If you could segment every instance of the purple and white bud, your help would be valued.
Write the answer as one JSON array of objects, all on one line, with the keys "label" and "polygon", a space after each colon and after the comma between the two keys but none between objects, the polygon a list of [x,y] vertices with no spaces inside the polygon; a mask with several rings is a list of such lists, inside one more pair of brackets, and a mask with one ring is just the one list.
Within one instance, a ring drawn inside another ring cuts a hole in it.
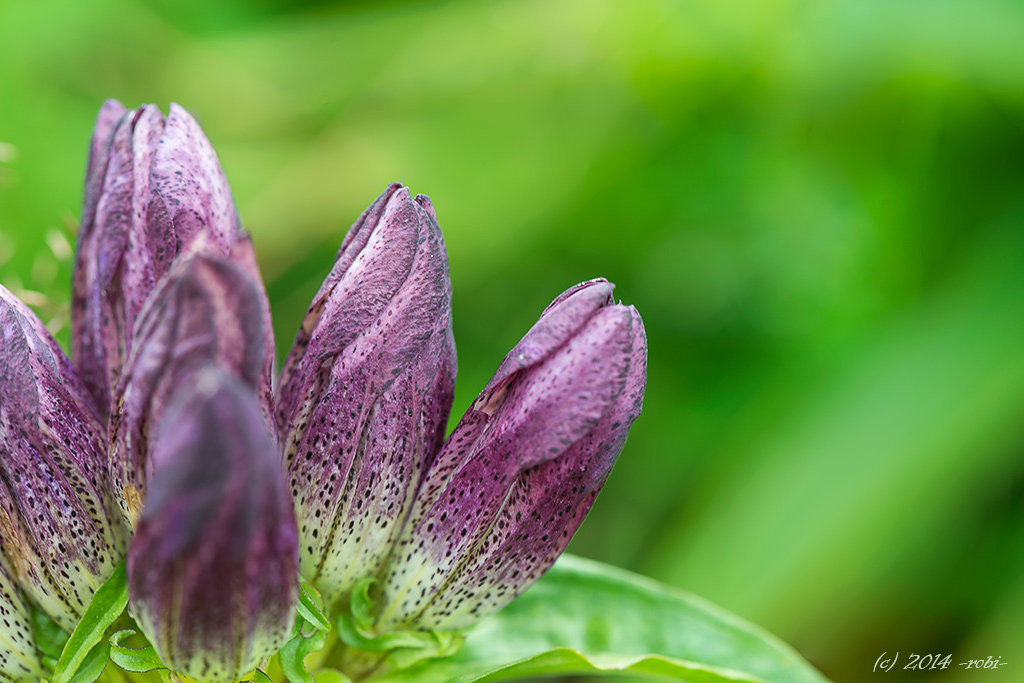
[{"label": "purple and white bud", "polygon": [[151,487],[128,554],[129,610],[163,661],[175,671],[197,681],[238,681],[285,644],[293,627],[298,594],[297,535],[294,514],[274,438],[250,386],[222,370],[208,369],[180,388],[159,425],[152,463]]},{"label": "purple and white bud", "polygon": [[424,471],[440,445],[450,409],[456,370],[455,349],[451,326],[451,291],[445,247],[430,200],[422,195],[412,198],[405,187],[393,183],[361,216],[342,242],[334,267],[315,296],[283,369],[277,402],[278,424],[299,525],[301,570],[331,604],[361,578],[375,574],[390,551]]},{"label": "purple and white bud", "polygon": [[136,322],[133,349],[117,387],[111,419],[111,445],[109,459],[114,495],[126,520],[133,524],[143,505],[152,468],[153,425],[159,424],[170,399],[182,385],[194,383],[196,373],[210,366],[218,366],[239,378],[251,389],[268,425],[272,425],[271,367],[273,360],[273,335],[262,287],[236,262],[199,248],[195,253],[183,254],[153,293]]},{"label": "purple and white bud", "polygon": [[128,534],[108,494],[104,428],[92,408],[92,402],[66,356],[38,318],[7,290],[0,286],[0,545],[3,561],[15,583],[58,624],[69,630],[78,622],[96,589],[110,576],[123,555]]},{"label": "purple and white bud", "polygon": [[213,150],[195,120],[178,105],[172,104],[166,119],[155,105],[145,105],[136,110],[127,110],[118,102],[109,99],[99,111],[91,143],[75,266],[72,308],[73,356],[86,385],[90,389],[98,412],[105,417],[123,365],[131,350],[131,335],[134,323],[148,297],[180,252],[187,250],[202,235],[212,253],[233,254],[243,235],[227,183]]},{"label": "purple and white bud", "polygon": [[377,627],[384,631],[398,628],[459,629],[504,606],[541,576],[563,552],[607,477],[641,408],[646,372],[646,336],[635,308],[614,303],[611,284],[601,279],[579,284],[558,297],[500,365],[498,371],[451,434],[423,481],[409,518],[383,576],[383,604]]},{"label": "purple and white bud", "polygon": [[0,557],[0,682],[36,681],[45,677],[46,673],[39,660],[31,628],[31,616],[15,585],[11,580]]}]

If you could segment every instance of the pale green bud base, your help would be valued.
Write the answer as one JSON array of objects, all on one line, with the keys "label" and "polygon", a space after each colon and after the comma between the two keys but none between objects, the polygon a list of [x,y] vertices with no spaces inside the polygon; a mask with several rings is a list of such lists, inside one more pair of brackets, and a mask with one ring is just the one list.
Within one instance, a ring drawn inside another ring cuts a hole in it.
[{"label": "pale green bud base", "polygon": [[[344,602],[335,629],[326,614],[321,596],[311,584],[300,580],[300,597],[292,637],[274,656],[241,680],[256,683],[355,683],[409,667],[427,658],[445,657],[458,651],[465,639],[459,634],[443,632],[399,631],[380,634],[373,630],[375,608],[370,593],[374,579],[361,580]],[[38,610],[33,612],[33,631],[43,662],[53,673],[47,680],[52,683],[234,683],[195,681],[170,670],[140,633],[138,627],[126,612],[128,590],[123,562],[107,582],[98,590],[74,632],[68,635]]]},{"label": "pale green bud base", "polygon": [[[330,621],[316,592],[304,585],[291,640],[278,652],[242,680],[258,683],[449,683],[456,680],[466,683],[552,675],[643,676],[659,680],[700,681],[707,683],[825,683],[826,679],[789,647],[761,629],[697,597],[616,568],[565,555],[540,581],[509,605],[459,634],[404,631],[377,633],[373,627],[377,607],[371,598],[371,580],[360,584],[336,610],[342,614]],[[128,598],[121,568],[99,591],[70,637],[44,618],[36,619],[35,641],[52,672],[52,683],[210,683],[189,681],[167,670],[123,610]]]}]

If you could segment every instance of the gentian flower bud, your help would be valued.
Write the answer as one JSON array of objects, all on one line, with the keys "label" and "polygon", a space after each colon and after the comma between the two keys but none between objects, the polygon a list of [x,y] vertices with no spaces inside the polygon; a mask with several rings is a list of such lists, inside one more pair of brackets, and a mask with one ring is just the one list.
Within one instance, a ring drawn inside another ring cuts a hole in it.
[{"label": "gentian flower bud", "polygon": [[136,322],[133,349],[117,388],[111,422],[110,468],[115,498],[126,520],[133,524],[141,510],[153,464],[150,457],[152,426],[159,423],[171,396],[184,384],[192,383],[196,372],[214,364],[234,374],[250,387],[268,425],[273,425],[271,385],[273,342],[271,326],[262,288],[248,274],[246,270],[225,257],[212,256],[200,245],[194,253],[183,254],[155,291]]},{"label": "gentian flower bud", "polygon": [[181,386],[158,427],[150,490],[128,554],[129,610],[164,662],[178,673],[200,681],[238,681],[285,644],[293,626],[298,595],[297,538],[294,514],[275,441],[250,387],[224,371],[212,368],[193,376],[193,382]]},{"label": "gentian flower bud", "polygon": [[299,523],[301,572],[319,588],[329,605],[363,577],[376,573],[391,548],[425,468],[441,443],[452,400],[456,363],[450,308],[451,291],[444,244],[430,200],[421,195],[413,199],[406,188],[394,183],[363,213],[343,241],[333,268],[314,298],[283,369],[277,406],[277,418]]},{"label": "gentian flower bud", "polygon": [[0,682],[36,681],[46,676],[39,660],[31,629],[31,618],[28,610],[2,563],[0,561]]},{"label": "gentian flower bud", "polygon": [[383,631],[401,627],[459,629],[504,606],[544,573],[563,551],[588,510],[610,470],[641,407],[646,371],[646,338],[635,308],[613,303],[611,283],[597,279],[575,286],[556,299],[508,356],[446,442],[426,476],[383,578],[383,608],[377,624]]},{"label": "gentian flower bud", "polygon": [[109,100],[100,109],[91,144],[75,267],[72,308],[73,356],[86,385],[92,392],[97,411],[105,416],[122,367],[130,351],[133,324],[148,297],[177,255],[201,235],[206,237],[208,247],[217,253],[230,254],[243,236],[226,180],[213,150],[194,119],[180,107],[172,103],[166,119],[153,104],[127,111],[119,102]]},{"label": "gentian flower bud", "polygon": [[108,495],[104,429],[91,407],[92,402],[66,356],[38,318],[7,290],[0,287],[0,496],[0,542],[6,566],[15,582],[57,623],[69,630],[77,623],[96,589],[108,578],[123,555],[127,535]]}]

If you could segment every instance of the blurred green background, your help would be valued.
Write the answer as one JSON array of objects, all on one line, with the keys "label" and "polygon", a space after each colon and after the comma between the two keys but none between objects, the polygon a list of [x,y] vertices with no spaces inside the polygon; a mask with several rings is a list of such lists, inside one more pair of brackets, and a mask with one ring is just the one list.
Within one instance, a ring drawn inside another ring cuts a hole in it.
[{"label": "blurred green background", "polygon": [[572,545],[575,552],[634,569],[706,597],[780,635],[836,681],[876,680],[870,669],[881,652],[951,653],[954,662],[993,655],[1010,662],[999,671],[891,672],[889,681],[1024,681],[1024,5],[1010,0],[856,0],[838,3],[768,0],[722,3],[709,0],[298,3],[286,0],[141,2],[0,0],[0,279],[34,303],[55,330],[65,324],[70,273],[67,240],[77,220],[88,137],[102,99],[183,104],[199,118],[217,150],[261,259],[273,307],[280,352],[287,346],[348,225],[392,179],[433,197],[450,253],[460,373],[455,412],[460,415],[506,352],[554,295],[577,281],[603,274],[644,316],[651,346],[646,408],[603,494]]}]

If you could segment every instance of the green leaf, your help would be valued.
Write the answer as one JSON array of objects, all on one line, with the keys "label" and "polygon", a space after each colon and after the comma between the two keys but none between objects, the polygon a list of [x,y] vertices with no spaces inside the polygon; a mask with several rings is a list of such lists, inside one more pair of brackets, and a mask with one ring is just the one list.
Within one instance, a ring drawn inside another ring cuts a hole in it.
[{"label": "green leaf", "polygon": [[278,657],[280,665],[284,674],[291,683],[315,683],[314,678],[306,668],[304,661],[306,655],[319,650],[325,645],[327,635],[325,631],[319,630],[309,637],[299,634],[292,638],[279,652]]},{"label": "green leaf", "polygon": [[145,672],[157,670],[166,670],[167,668],[160,659],[152,645],[136,648],[122,645],[122,641],[134,635],[135,631],[131,629],[125,629],[116,632],[110,636],[110,660],[126,671],[137,672]]},{"label": "green leaf", "polygon": [[309,623],[322,631],[329,631],[331,627],[330,622],[323,611],[322,604],[322,599],[319,594],[313,586],[304,580],[300,580],[300,587],[298,609],[298,614]]},{"label": "green leaf", "polygon": [[71,683],[93,683],[103,672],[109,660],[110,648],[109,644],[105,642],[100,642],[93,648],[82,662],[78,669],[77,673],[71,678]]},{"label": "green leaf", "polygon": [[389,673],[374,680],[382,682],[455,683],[502,680],[534,675],[601,673],[628,673],[700,683],[748,682],[793,683],[822,683],[826,679],[788,646],[762,630],[697,597],[679,592],[640,576],[571,556],[563,556],[551,571],[515,602],[467,631],[465,645],[452,657],[422,661],[413,667]]},{"label": "green leaf", "polygon": [[95,593],[81,620],[72,633],[64,647],[55,668],[51,683],[69,683],[92,650],[102,639],[107,628],[123,613],[128,601],[125,565],[122,561],[115,569],[111,576]]}]

